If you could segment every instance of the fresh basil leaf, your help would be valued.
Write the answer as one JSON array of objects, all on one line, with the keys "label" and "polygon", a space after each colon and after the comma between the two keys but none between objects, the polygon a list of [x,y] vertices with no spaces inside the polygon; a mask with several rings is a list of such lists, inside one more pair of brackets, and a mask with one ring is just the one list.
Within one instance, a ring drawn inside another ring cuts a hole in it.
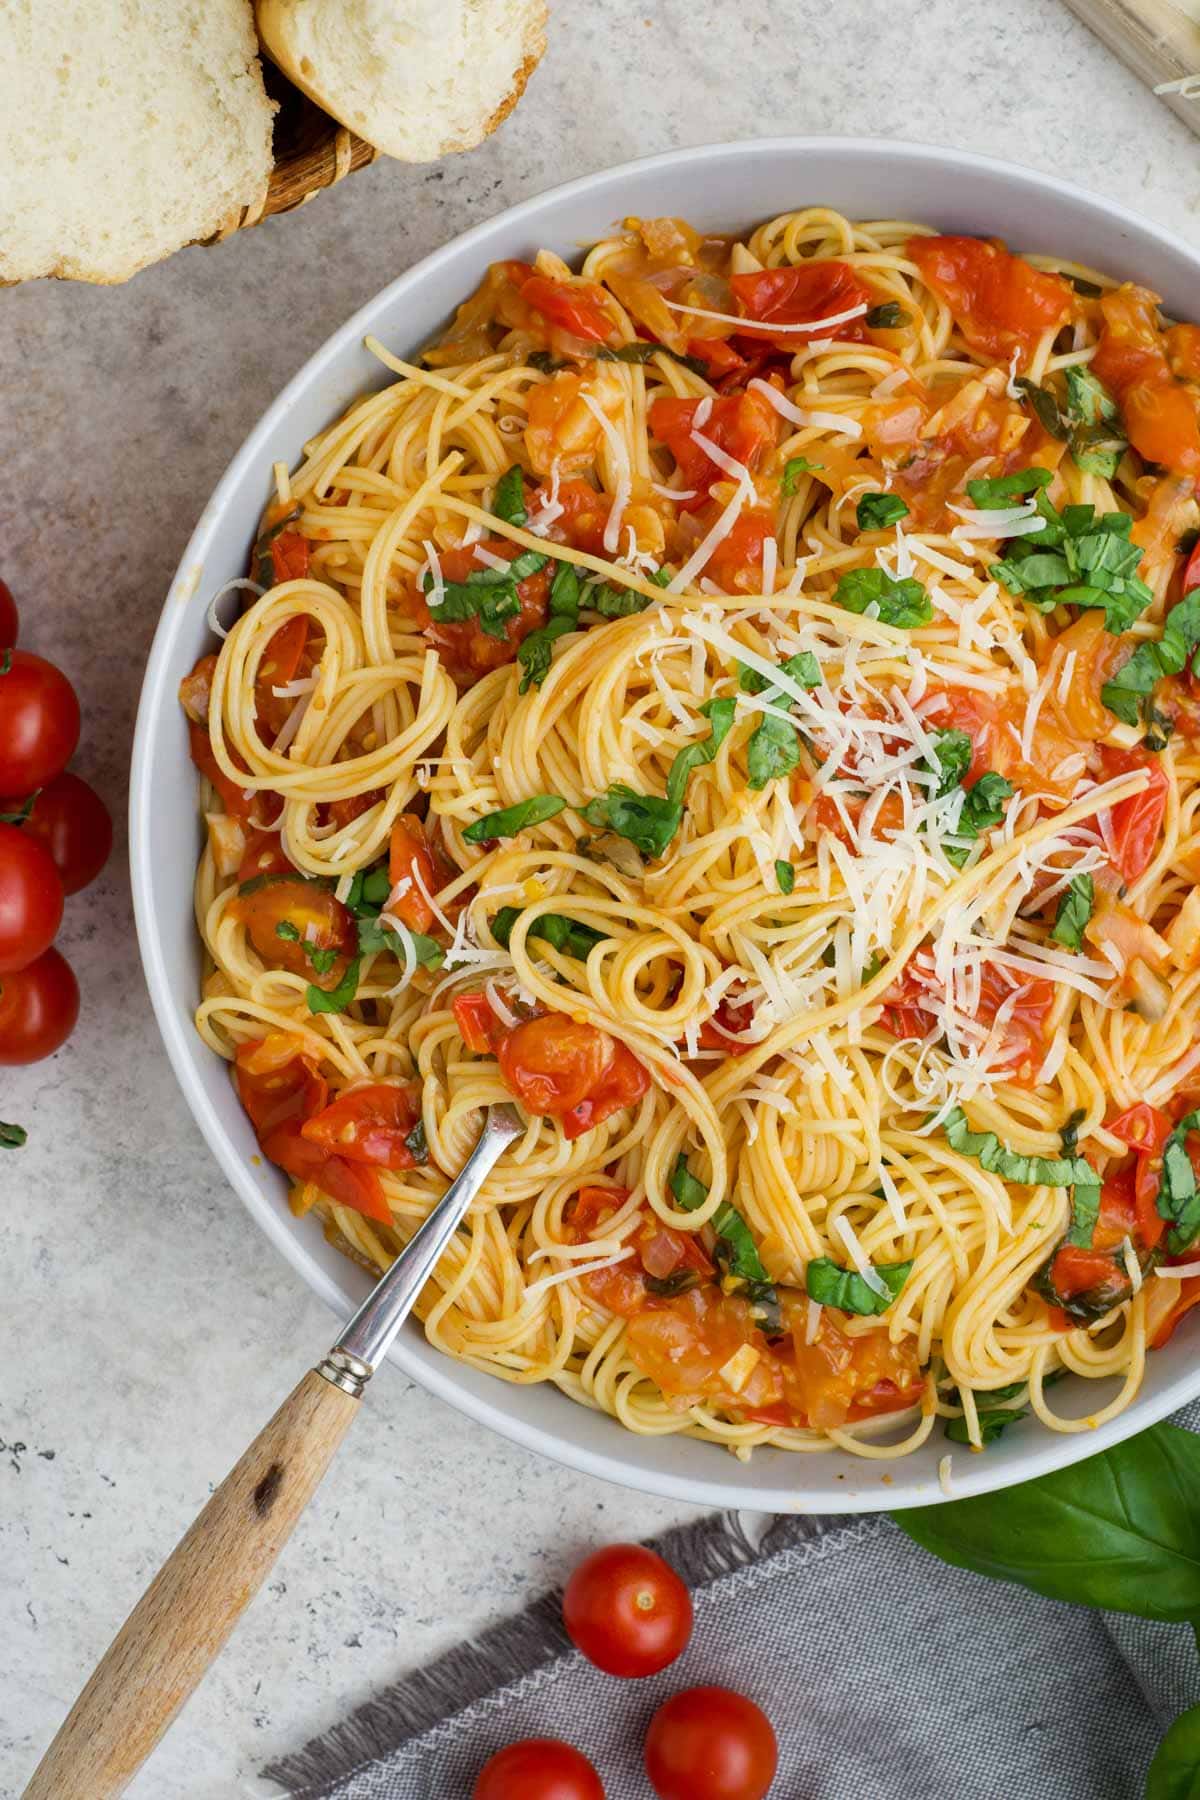
[{"label": "fresh basil leaf", "polygon": [[298,927],[290,920],[285,919],[277,923],[275,930],[276,937],[286,941],[300,942],[300,933]]},{"label": "fresh basil leaf", "polygon": [[702,704],[698,710],[709,722],[710,729],[706,738],[686,746],[675,755],[668,777],[666,798],[669,802],[681,806],[689,776],[698,766],[712,762],[732,725],[736,708],[736,700],[731,697],[710,700]]},{"label": "fresh basil leaf", "polygon": [[708,1187],[688,1170],[686,1154],[680,1153],[669,1178],[669,1185],[674,1196],[681,1208],[688,1211],[696,1210],[705,1203],[709,1191]]},{"label": "fresh basil leaf", "polygon": [[889,301],[869,309],[864,318],[865,325],[870,329],[886,330],[891,329],[899,329],[910,321],[911,314],[896,302]]},{"label": "fresh basil leaf", "polygon": [[897,579],[881,568],[851,570],[841,576],[833,597],[836,604],[856,614],[865,614],[873,604],[880,622],[900,628],[912,628],[928,624],[932,618],[932,605],[922,584],[913,578]]},{"label": "fresh basil leaf", "polygon": [[785,463],[781,483],[781,496],[785,498],[794,496],[800,478],[803,474],[821,471],[825,467],[821,463],[812,461],[802,455],[788,459]]},{"label": "fresh basil leaf", "polygon": [[1194,1706],[1176,1718],[1159,1744],[1147,1773],[1145,1792],[1145,1800],[1200,1800],[1200,1706]]},{"label": "fresh basil leaf", "polygon": [[1141,741],[1142,747],[1152,753],[1159,753],[1165,748],[1176,728],[1174,720],[1155,705],[1152,698],[1148,698],[1144,703],[1142,710],[1146,733]]},{"label": "fresh basil leaf", "polygon": [[1082,1248],[1091,1248],[1099,1215],[1101,1192],[1099,1181],[1095,1180],[1092,1184],[1078,1183],[1073,1186],[1069,1227],[1064,1240],[1066,1244]]},{"label": "fresh basil leaf", "polygon": [[[527,934],[527,939],[540,939],[549,943],[554,948],[566,951],[580,960],[585,960],[593,947],[605,940],[605,934],[566,916],[552,913],[540,915],[531,925]],[[496,914],[491,923],[492,935],[505,949],[509,947],[512,929],[522,909],[506,905]]]},{"label": "fresh basil leaf", "polygon": [[[774,1290],[749,1228],[741,1214],[729,1202],[722,1202],[709,1223],[724,1247],[720,1257],[727,1274],[738,1284],[746,1283],[758,1291],[752,1298],[774,1298]],[[686,1156],[680,1153],[669,1180],[671,1190],[681,1208],[690,1212],[698,1209],[708,1197],[709,1188],[688,1170]]]},{"label": "fresh basil leaf", "polygon": [[[986,771],[965,791],[963,803],[953,835],[957,837],[974,839],[1002,822],[1006,803],[1015,790],[1007,779],[992,771]],[[962,867],[969,855],[971,846],[959,844],[944,846],[945,857],[956,867]]]},{"label": "fresh basil leaf", "polygon": [[1125,723],[1136,725],[1138,721],[1138,701],[1153,694],[1158,681],[1164,676],[1178,673],[1185,667],[1200,641],[1200,588],[1192,590],[1167,613],[1160,639],[1144,641],[1101,689],[1101,698],[1105,706]]},{"label": "fresh basil leaf", "polygon": [[641,795],[624,783],[614,783],[606,794],[589,801],[580,811],[585,821],[599,831],[610,831],[628,840],[647,857],[660,857],[678,830],[683,818],[683,805],[664,798]]},{"label": "fresh basil leaf", "polygon": [[423,1119],[419,1119],[405,1138],[405,1145],[418,1165],[426,1164],[429,1159],[427,1138]]},{"label": "fresh basil leaf", "polygon": [[[1072,580],[1072,570],[1065,557],[1056,551],[1044,551],[1021,557],[1012,556],[990,567],[989,574],[1000,582],[1012,594],[1026,594],[1043,589],[1056,588]],[[1057,595],[1051,598],[1050,604],[1058,605]]]},{"label": "fresh basil leaf", "polygon": [[[255,541],[252,552],[252,561],[255,579],[259,586],[269,589],[275,585],[274,565],[271,547],[275,540],[301,517],[301,508],[297,503],[285,515],[263,531]],[[0,673],[8,672],[0,668]]]},{"label": "fresh basil leaf", "polygon": [[1179,1254],[1190,1246],[1200,1229],[1200,1190],[1187,1148],[1187,1138],[1190,1132],[1200,1131],[1200,1110],[1193,1110],[1179,1120],[1163,1146],[1161,1178],[1155,1206],[1160,1216],[1171,1223],[1172,1228],[1167,1237],[1167,1249],[1172,1254]]},{"label": "fresh basil leaf", "polygon": [[527,510],[525,505],[523,472],[519,464],[513,464],[495,485],[491,510],[495,516],[515,527],[523,527],[527,520]]},{"label": "fresh basil leaf", "polygon": [[871,1265],[888,1291],[886,1295],[877,1293],[856,1270],[843,1268],[828,1258],[822,1257],[809,1261],[806,1270],[806,1291],[810,1299],[846,1312],[864,1316],[879,1316],[885,1313],[900,1293],[913,1267],[912,1260],[890,1265]]},{"label": "fresh basil leaf", "polygon": [[1115,476],[1119,464],[1127,446],[1126,440],[1117,435],[1111,427],[1099,426],[1092,428],[1080,427],[1073,430],[1070,439],[1070,452],[1078,467],[1083,471],[1111,481]]},{"label": "fresh basil leaf", "polygon": [[1078,1108],[1071,1113],[1060,1130],[1060,1142],[1063,1156],[1073,1156],[1078,1146],[1078,1128],[1087,1116],[1086,1108]]},{"label": "fresh basil leaf", "polygon": [[762,790],[773,780],[786,777],[799,763],[801,751],[800,737],[794,724],[773,714],[766,714],[751,735],[747,749],[748,785],[753,790]]},{"label": "fresh basil leaf", "polygon": [[416,963],[421,967],[439,968],[445,959],[445,951],[436,939],[402,925],[390,918],[384,919],[377,914],[359,913],[356,917],[358,937],[357,947],[360,956],[382,953],[402,958],[405,944],[411,945]]},{"label": "fresh basil leaf", "polygon": [[1081,951],[1083,944],[1083,932],[1092,915],[1094,903],[1094,882],[1091,873],[1085,873],[1072,878],[1068,887],[1059,897],[1054,924],[1050,933],[1051,939],[1074,951]]},{"label": "fresh basil leaf", "polygon": [[387,868],[385,866],[362,871],[357,878],[362,882],[359,892],[361,901],[374,905],[383,905],[387,900],[391,891],[391,882]]},{"label": "fresh basil leaf", "polygon": [[899,495],[881,492],[870,492],[859,498],[856,507],[856,521],[860,531],[886,529],[909,514],[909,506]]},{"label": "fresh basil leaf", "polygon": [[19,1125],[0,1121],[0,1148],[13,1149],[23,1147],[27,1142],[28,1134],[26,1129]]},{"label": "fresh basil leaf", "polygon": [[530,550],[525,550],[509,563],[509,577],[519,583],[544,569],[550,559],[547,554]]},{"label": "fresh basil leaf", "polygon": [[1180,1428],[1161,1424],[1081,1462],[999,1492],[894,1514],[895,1523],[918,1544],[950,1564],[1023,1586],[1052,1599],[1154,1619],[1189,1622],[1200,1616],[1200,1535],[1196,1496],[1200,1491],[1200,1439]]},{"label": "fresh basil leaf", "polygon": [[775,872],[779,891],[788,896],[794,891],[795,883],[795,869],[789,861],[775,860]]},{"label": "fresh basil leaf", "polygon": [[1068,405],[1072,417],[1078,423],[1089,426],[1115,419],[1117,415],[1116,403],[1100,379],[1086,366],[1076,365],[1066,368],[1065,376]]},{"label": "fresh basil leaf", "polygon": [[518,662],[523,672],[519,685],[518,693],[525,694],[531,687],[540,687],[551,666],[554,642],[576,629],[577,622],[565,617],[560,617],[535,630],[522,640],[517,652]]},{"label": "fresh basil leaf", "polygon": [[311,1014],[343,1013],[354,1000],[357,992],[360,964],[357,958],[349,963],[341,979],[333,989],[326,990],[312,984],[307,987],[306,994],[307,1005]]},{"label": "fresh basil leaf", "polygon": [[[814,653],[805,651],[787,658],[780,666],[783,673],[795,682],[807,688],[815,688],[821,685],[823,678],[820,664]],[[764,693],[771,685],[759,671],[739,662],[739,690],[757,695]],[[772,688],[772,695],[779,694],[779,690]]]},{"label": "fresh basil leaf", "polygon": [[1028,378],[1018,377],[1014,384],[1030,406],[1042,427],[1050,436],[1065,442],[1070,434],[1069,422],[1064,416],[1057,399],[1049,388],[1038,385]]},{"label": "fresh basil leaf", "polygon": [[646,609],[652,602],[638,591],[630,588],[615,588],[611,584],[603,583],[593,587],[585,594],[583,604],[607,620],[617,619],[632,616]]},{"label": "fresh basil leaf", "polygon": [[522,830],[544,823],[565,809],[566,801],[560,796],[543,794],[530,797],[507,807],[486,815],[465,828],[463,835],[465,841],[476,844],[512,837]]},{"label": "fresh basil leaf", "polygon": [[665,355],[697,375],[705,376],[708,372],[705,363],[699,359],[677,351],[664,344],[640,340],[614,348],[604,346],[589,349],[588,354],[596,360],[605,361],[615,361],[627,364],[648,364],[658,355]]},{"label": "fresh basil leaf", "polygon": [[986,1171],[1018,1184],[1066,1187],[1078,1184],[1086,1187],[1099,1186],[1099,1177],[1086,1159],[1077,1156],[1054,1159],[1015,1152],[1003,1146],[997,1136],[990,1132],[973,1132],[961,1108],[955,1106],[947,1116],[942,1128],[951,1147],[956,1153],[976,1159]]},{"label": "fresh basil leaf", "polygon": [[939,728],[932,733],[937,766],[934,772],[939,778],[934,797],[942,797],[961,785],[970,768],[974,752],[973,743],[968,733],[955,728]]},{"label": "fresh basil leaf", "polygon": [[331,971],[338,959],[339,953],[335,947],[315,947],[303,942],[302,947],[305,957],[316,974],[323,975]]},{"label": "fresh basil leaf", "polygon": [[695,1269],[682,1268],[665,1277],[654,1277],[643,1273],[642,1279],[646,1291],[660,1297],[674,1297],[694,1289],[700,1284],[700,1275]]},{"label": "fresh basil leaf", "polygon": [[17,810],[9,812],[0,811],[0,822],[17,826],[23,825],[31,816],[34,806],[41,792],[40,787],[25,799]]},{"label": "fresh basil leaf", "polygon": [[[982,1445],[986,1447],[996,1440],[1007,1427],[1020,1421],[1028,1416],[1026,1409],[987,1408],[977,1410],[979,1434]],[[972,1442],[965,1417],[954,1417],[946,1421],[945,1437],[952,1442],[970,1446]]]},{"label": "fresh basil leaf", "polygon": [[1033,466],[1003,476],[968,481],[966,491],[974,507],[984,511],[1005,509],[1039,490],[1049,486],[1053,479],[1052,471],[1041,467]]}]

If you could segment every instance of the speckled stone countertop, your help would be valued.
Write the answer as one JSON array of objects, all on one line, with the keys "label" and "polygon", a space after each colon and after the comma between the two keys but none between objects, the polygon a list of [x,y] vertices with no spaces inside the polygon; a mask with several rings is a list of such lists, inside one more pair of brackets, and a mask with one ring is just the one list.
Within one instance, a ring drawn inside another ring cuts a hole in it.
[{"label": "speckled stone countertop", "polygon": [[[558,0],[549,53],[516,115],[481,150],[431,169],[378,164],[307,207],[211,249],[191,249],[115,290],[38,283],[0,296],[0,568],[22,604],[25,642],[64,663],[82,692],[86,724],[77,766],[123,811],[132,724],[144,657],[175,562],[223,466],[266,404],[316,346],[379,286],[463,228],[560,180],[668,146],[786,131],[897,135],[1017,157],[1106,193],[1192,238],[1200,237],[1200,145],[1053,0],[841,0],[690,0]],[[85,997],[78,1033],[52,1063],[0,1076],[0,1114],[29,1125],[30,1146],[0,1169],[0,1344],[0,1795],[14,1797],[120,1619],[203,1500],[329,1334],[330,1316],[262,1239],[224,1182],[185,1109],[158,1043],[134,944],[123,833],[107,877],[69,905],[65,942]],[[601,1485],[507,1445],[391,1373],[382,1377],[343,1456],[225,1655],[131,1792],[145,1800],[218,1800],[268,1792],[254,1772],[408,1669],[520,1604],[564,1573],[584,1545],[661,1530],[688,1510]]]}]

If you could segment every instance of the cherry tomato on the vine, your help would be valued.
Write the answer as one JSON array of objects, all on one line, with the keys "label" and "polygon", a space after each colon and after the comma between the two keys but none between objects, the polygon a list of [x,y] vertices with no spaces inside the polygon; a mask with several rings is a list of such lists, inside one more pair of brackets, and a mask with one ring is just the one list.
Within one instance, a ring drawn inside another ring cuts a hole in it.
[{"label": "cherry tomato on the vine", "polygon": [[40,957],[54,941],[63,913],[63,886],[49,851],[19,826],[0,823],[0,975],[22,969]]},{"label": "cherry tomato on the vine", "polygon": [[687,1689],[671,1697],[654,1714],[645,1741],[645,1767],[658,1800],[763,1800],[776,1772],[778,1754],[775,1734],[763,1711],[746,1697],[723,1687],[709,1686]]},{"label": "cherry tomato on the vine", "polygon": [[[31,811],[21,828],[26,834],[41,843],[52,858],[60,876],[64,893],[70,896],[90,884],[102,870],[111,850],[113,834],[112,820],[103,800],[88,783],[71,771],[64,771],[46,784],[37,794]],[[20,810],[18,801],[0,801],[0,815]]]},{"label": "cherry tomato on the vine", "polygon": [[14,1066],[34,1063],[54,1053],[70,1035],[78,1015],[80,992],[69,964],[56,949],[49,949],[27,968],[0,977],[0,1066]]},{"label": "cherry tomato on the vine", "polygon": [[10,648],[16,644],[18,636],[19,620],[18,610],[10,589],[4,581],[0,579],[0,650]]},{"label": "cherry tomato on the vine", "polygon": [[678,1657],[687,1644],[692,1628],[692,1604],[688,1589],[676,1572],[657,1553],[637,1544],[618,1544],[604,1547],[585,1559],[570,1577],[563,1595],[563,1621],[574,1644],[595,1666],[618,1677],[643,1677],[659,1672]]},{"label": "cherry tomato on the vine", "polygon": [[0,793],[28,795],[61,772],[76,748],[80,729],[80,709],[73,686],[58,668],[39,656],[19,650],[0,650]]},{"label": "cherry tomato on the vine", "polygon": [[532,1738],[509,1745],[490,1758],[478,1775],[472,1793],[472,1800],[604,1800],[604,1788],[592,1763],[572,1746],[559,1739]]}]

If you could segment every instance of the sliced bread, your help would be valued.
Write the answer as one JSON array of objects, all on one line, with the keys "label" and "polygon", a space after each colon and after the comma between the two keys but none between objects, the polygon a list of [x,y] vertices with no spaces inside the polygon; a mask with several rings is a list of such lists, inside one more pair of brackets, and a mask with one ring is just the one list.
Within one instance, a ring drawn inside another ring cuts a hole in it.
[{"label": "sliced bread", "polygon": [[290,79],[326,111],[385,154],[413,163],[475,146],[499,124],[516,103],[545,48],[546,0],[256,0],[256,15],[263,48]]},{"label": "sliced bread", "polygon": [[119,282],[188,242],[210,236],[240,209],[262,200],[270,173],[273,106],[263,87],[250,0],[0,0],[0,283],[48,275],[102,283]]}]

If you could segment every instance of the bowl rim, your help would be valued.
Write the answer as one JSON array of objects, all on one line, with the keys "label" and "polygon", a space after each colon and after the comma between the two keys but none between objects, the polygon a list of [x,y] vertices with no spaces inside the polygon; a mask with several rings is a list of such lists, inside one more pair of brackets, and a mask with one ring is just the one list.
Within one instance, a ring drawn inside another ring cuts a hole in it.
[{"label": "bowl rim", "polygon": [[[209,1055],[193,1026],[180,1017],[152,902],[149,847],[156,723],[176,636],[194,585],[226,508],[249,471],[262,472],[264,442],[327,368],[357,346],[378,312],[435,278],[443,265],[469,248],[484,252],[489,240],[537,217],[544,208],[655,168],[675,171],[776,156],[878,157],[905,164],[911,171],[957,169],[1101,211],[1113,224],[1192,262],[1200,276],[1200,251],[1120,203],[1041,170],[972,151],[868,135],[779,135],[692,146],[630,159],[552,186],[457,234],[413,264],[364,303],[311,354],[258,419],[229,462],[197,521],[167,592],[144,672],[133,741],[129,806],[129,859],[135,923],[143,969],[160,1035],[179,1086],[207,1145],[252,1218],[313,1291],[343,1318],[355,1304],[349,1292],[315,1262],[290,1222],[270,1205],[234,1146],[197,1073],[198,1058]],[[951,1492],[925,1477],[905,1476],[904,1461],[886,1464],[893,1485],[850,1486],[836,1495],[804,1485],[805,1456],[779,1450],[796,1468],[797,1482],[788,1495],[755,1484],[752,1464],[738,1482],[720,1479],[716,1445],[711,1478],[633,1466],[616,1450],[588,1448],[512,1413],[504,1404],[509,1385],[494,1377],[482,1395],[460,1380],[461,1364],[421,1339],[403,1333],[390,1355],[408,1377],[478,1423],[551,1460],[626,1488],[693,1505],[804,1513],[853,1513],[893,1510],[995,1491],[1072,1464],[1128,1438],[1200,1395],[1200,1363],[1133,1401],[1119,1416],[1087,1432],[1042,1432],[1023,1447],[1019,1470],[974,1456],[965,1479],[956,1475]]]}]

